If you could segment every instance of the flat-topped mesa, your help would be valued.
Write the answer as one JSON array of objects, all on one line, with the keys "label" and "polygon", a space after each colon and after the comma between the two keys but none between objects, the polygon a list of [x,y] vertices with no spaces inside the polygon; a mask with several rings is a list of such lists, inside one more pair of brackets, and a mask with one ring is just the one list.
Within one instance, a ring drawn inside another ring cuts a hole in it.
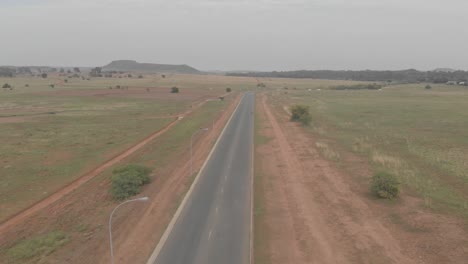
[{"label": "flat-topped mesa", "polygon": [[113,61],[107,65],[102,67],[102,71],[117,71],[134,72],[157,73],[169,73],[190,74],[200,74],[202,73],[198,70],[185,64],[183,65],[155,64],[151,63],[140,63],[136,61],[132,60],[116,60],[118,61]]}]

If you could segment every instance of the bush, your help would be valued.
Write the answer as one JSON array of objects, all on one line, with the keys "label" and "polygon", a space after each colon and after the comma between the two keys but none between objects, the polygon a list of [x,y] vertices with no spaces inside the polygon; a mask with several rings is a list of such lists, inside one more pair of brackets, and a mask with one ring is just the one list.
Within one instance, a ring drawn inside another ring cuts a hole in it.
[{"label": "bush", "polygon": [[177,87],[172,87],[171,89],[171,93],[179,93],[179,88]]},{"label": "bush", "polygon": [[310,110],[309,112],[309,107],[304,105],[296,105],[292,107],[291,108],[291,121],[300,122],[304,125],[309,125],[311,121]]},{"label": "bush", "polygon": [[392,199],[398,196],[400,189],[400,183],[396,176],[389,173],[384,172],[380,172],[373,175],[371,182],[371,186],[370,188],[372,193],[376,195],[377,197],[387,199]]},{"label": "bush", "polygon": [[228,92],[228,93],[232,91],[232,89],[228,87],[227,89],[226,87],[226,92]]},{"label": "bush", "polygon": [[431,85],[427,85],[426,84],[425,89],[429,89],[427,90],[432,89]]},{"label": "bush", "polygon": [[10,87],[12,86],[7,83],[6,83],[1,87],[4,88],[12,88]]},{"label": "bush", "polygon": [[42,73],[41,76],[43,78],[47,78],[48,75],[46,73]]},{"label": "bush", "polygon": [[111,193],[114,199],[118,200],[122,200],[140,193],[142,186],[150,182],[149,174],[151,173],[151,169],[143,166],[137,165],[128,165],[122,168],[116,169],[113,171],[113,175],[111,179]]}]

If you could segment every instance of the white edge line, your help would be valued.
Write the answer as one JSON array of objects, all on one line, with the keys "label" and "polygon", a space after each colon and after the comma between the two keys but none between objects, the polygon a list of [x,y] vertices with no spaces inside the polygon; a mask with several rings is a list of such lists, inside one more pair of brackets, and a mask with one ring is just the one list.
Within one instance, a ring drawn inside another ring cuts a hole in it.
[{"label": "white edge line", "polygon": [[231,115],[228,121],[224,127],[215,144],[211,150],[203,165],[197,175],[185,196],[182,202],[179,206],[177,210],[166,229],[152,254],[148,260],[146,264],[154,264],[160,252],[168,238],[178,219],[181,213],[189,199],[195,187],[199,180],[200,176],[204,170],[206,165],[210,159],[220,140],[224,134],[231,121],[233,117],[237,111],[243,99],[245,94],[243,94],[238,103],[235,109]]}]

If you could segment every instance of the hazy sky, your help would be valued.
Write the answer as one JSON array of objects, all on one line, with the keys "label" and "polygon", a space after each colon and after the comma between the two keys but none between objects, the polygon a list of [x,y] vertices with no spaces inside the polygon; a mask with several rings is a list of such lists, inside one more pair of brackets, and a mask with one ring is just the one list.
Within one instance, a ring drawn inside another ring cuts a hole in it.
[{"label": "hazy sky", "polygon": [[4,0],[0,0],[0,65],[100,66],[117,59],[132,59],[142,62],[177,64],[187,64],[203,70],[272,70],[321,69],[403,69],[414,68],[424,70],[445,67],[468,70],[468,0],[243,0]]}]

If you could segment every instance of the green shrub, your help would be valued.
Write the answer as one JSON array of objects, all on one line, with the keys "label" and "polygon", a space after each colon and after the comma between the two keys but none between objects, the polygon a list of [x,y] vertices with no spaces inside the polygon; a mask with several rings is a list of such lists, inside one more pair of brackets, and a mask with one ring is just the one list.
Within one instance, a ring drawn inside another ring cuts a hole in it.
[{"label": "green shrub", "polygon": [[310,111],[308,106],[302,105],[295,105],[291,107],[291,121],[300,122],[304,125],[309,125],[311,121]]},{"label": "green shrub", "polygon": [[7,250],[7,254],[11,260],[16,261],[30,259],[30,258],[40,256],[40,255],[47,256],[61,246],[65,244],[69,241],[69,236],[63,232],[59,231],[55,231],[32,239],[24,240],[18,243],[11,248]]},{"label": "green shrub", "polygon": [[371,181],[371,186],[370,188],[372,193],[376,195],[377,197],[387,199],[391,199],[396,198],[400,191],[400,183],[396,176],[386,172],[379,172],[374,174]]},{"label": "green shrub", "polygon": [[430,86],[429,84],[425,86],[425,89],[429,89],[428,90],[433,88],[431,86],[431,84]]},{"label": "green shrub", "polygon": [[137,165],[128,165],[122,168],[116,169],[113,171],[113,175],[111,179],[111,193],[114,199],[118,200],[122,200],[130,197],[140,193],[142,186],[150,182],[149,174],[151,173],[151,169],[143,166]]},{"label": "green shrub", "polygon": [[171,89],[171,93],[179,93],[179,88],[177,87],[172,87]]}]

